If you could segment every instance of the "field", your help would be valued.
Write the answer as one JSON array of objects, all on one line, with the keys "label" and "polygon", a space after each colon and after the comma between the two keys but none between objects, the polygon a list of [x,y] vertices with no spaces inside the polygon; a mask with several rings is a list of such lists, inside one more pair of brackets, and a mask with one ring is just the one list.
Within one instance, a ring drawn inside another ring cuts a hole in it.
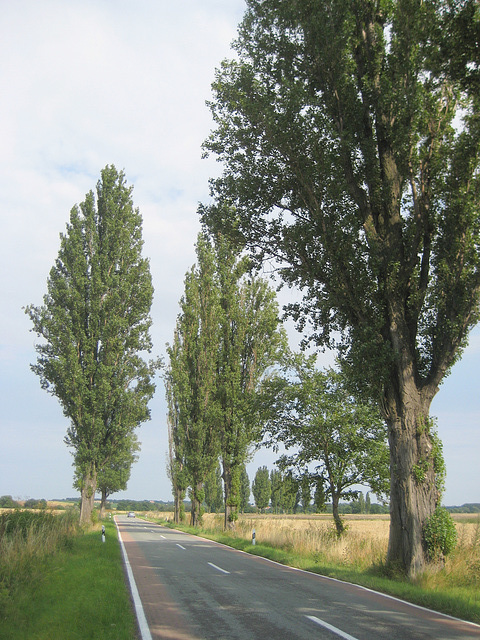
[{"label": "field", "polygon": [[[254,530],[257,543],[266,543],[277,547],[309,554],[328,554],[331,559],[336,561],[372,564],[386,557],[390,524],[388,515],[345,515],[344,520],[347,527],[346,535],[339,539],[335,534],[332,516],[325,514],[306,515],[302,514],[292,515],[283,515],[243,514],[237,522],[234,535],[250,541]],[[464,548],[480,551],[480,518],[478,514],[454,514],[453,518],[456,525],[459,543],[457,551]],[[223,514],[203,514],[203,529],[207,531],[220,531],[223,527]],[[162,514],[167,521],[173,522],[173,513]]]}]

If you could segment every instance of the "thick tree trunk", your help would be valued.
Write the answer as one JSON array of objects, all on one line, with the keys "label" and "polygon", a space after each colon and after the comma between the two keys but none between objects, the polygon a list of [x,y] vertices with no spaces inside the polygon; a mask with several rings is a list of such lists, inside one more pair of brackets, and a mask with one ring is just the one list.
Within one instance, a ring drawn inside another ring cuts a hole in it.
[{"label": "thick tree trunk", "polygon": [[412,380],[409,384],[405,383],[399,393],[391,393],[385,402],[386,416],[389,432],[391,482],[390,497],[390,532],[387,561],[403,570],[409,577],[413,577],[424,569],[427,560],[423,538],[423,530],[426,519],[434,512],[440,498],[439,491],[435,481],[434,456],[429,420],[429,410],[431,399],[423,397]]},{"label": "thick tree trunk", "polygon": [[83,479],[83,484],[81,492],[80,520],[80,524],[86,525],[91,523],[91,517],[93,512],[97,478],[97,474],[95,468],[91,468],[85,475]]}]

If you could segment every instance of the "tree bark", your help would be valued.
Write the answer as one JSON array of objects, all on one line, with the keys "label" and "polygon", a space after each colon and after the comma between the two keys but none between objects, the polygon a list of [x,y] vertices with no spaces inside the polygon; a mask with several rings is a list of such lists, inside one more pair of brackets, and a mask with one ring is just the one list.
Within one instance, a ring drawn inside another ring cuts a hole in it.
[{"label": "tree bark", "polygon": [[339,495],[332,489],[332,512],[335,525],[338,537],[340,536],[345,532],[345,527],[343,522],[339,514]]},{"label": "tree bark", "polygon": [[433,513],[440,499],[440,492],[436,483],[432,440],[429,424],[429,408],[433,398],[418,390],[411,378],[409,382],[405,380],[396,393],[392,390],[385,395],[385,415],[389,430],[391,483],[390,494],[390,531],[387,561],[391,566],[402,568],[409,577],[413,577],[424,569],[427,559],[423,536],[423,530],[426,519]]},{"label": "tree bark", "polygon": [[235,527],[235,520],[233,516],[237,511],[237,507],[233,504],[232,485],[232,474],[230,469],[224,467],[223,473],[224,487],[224,501],[225,511],[224,526],[224,530],[233,530]]},{"label": "tree bark", "polygon": [[197,495],[201,493],[203,488],[201,482],[197,486],[197,490],[192,492],[191,503],[191,512],[190,525],[193,527],[197,527],[201,522],[201,503],[197,496]]},{"label": "tree bark", "polygon": [[100,512],[100,517],[102,520],[105,516],[106,506],[107,494],[105,490],[106,489],[102,489],[101,495]]},{"label": "tree bark", "polygon": [[183,521],[184,511],[183,498],[184,500],[184,491],[176,487],[174,493],[174,521],[176,525]]},{"label": "tree bark", "polygon": [[96,488],[97,474],[95,469],[91,468],[84,477],[81,492],[80,520],[80,524],[85,525],[90,524],[93,511]]}]

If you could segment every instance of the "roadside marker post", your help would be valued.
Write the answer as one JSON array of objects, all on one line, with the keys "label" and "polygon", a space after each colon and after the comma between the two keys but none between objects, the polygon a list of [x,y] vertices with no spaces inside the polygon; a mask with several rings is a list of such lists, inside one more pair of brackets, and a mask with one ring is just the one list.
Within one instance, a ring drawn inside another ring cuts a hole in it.
[{"label": "roadside marker post", "polygon": [[105,527],[106,526],[102,525],[102,543],[106,542],[105,541]]},{"label": "roadside marker post", "polygon": [[255,529],[253,529],[252,536],[252,545],[255,546],[256,542],[255,533]]}]

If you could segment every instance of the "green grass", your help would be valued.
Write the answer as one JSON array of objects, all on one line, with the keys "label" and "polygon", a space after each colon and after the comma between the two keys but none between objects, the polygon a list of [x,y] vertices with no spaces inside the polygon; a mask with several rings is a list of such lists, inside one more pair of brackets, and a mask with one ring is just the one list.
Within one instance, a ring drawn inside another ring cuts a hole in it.
[{"label": "green grass", "polygon": [[294,550],[287,550],[263,543],[254,545],[248,540],[229,534],[196,529],[183,525],[174,525],[170,522],[156,521],[166,526],[204,537],[237,549],[272,560],[278,563],[360,585],[448,615],[480,624],[480,592],[477,587],[456,587],[428,589],[413,583],[400,575],[390,577],[384,566],[374,566],[364,569],[328,562],[318,557],[300,554]]},{"label": "green grass", "polygon": [[71,536],[53,552],[30,558],[23,568],[23,574],[8,582],[4,581],[3,593],[0,589],[0,635],[3,640],[87,640],[91,639],[114,640],[133,640],[137,638],[135,620],[124,578],[120,546],[114,524],[106,521],[106,542],[102,543],[100,530]]}]

